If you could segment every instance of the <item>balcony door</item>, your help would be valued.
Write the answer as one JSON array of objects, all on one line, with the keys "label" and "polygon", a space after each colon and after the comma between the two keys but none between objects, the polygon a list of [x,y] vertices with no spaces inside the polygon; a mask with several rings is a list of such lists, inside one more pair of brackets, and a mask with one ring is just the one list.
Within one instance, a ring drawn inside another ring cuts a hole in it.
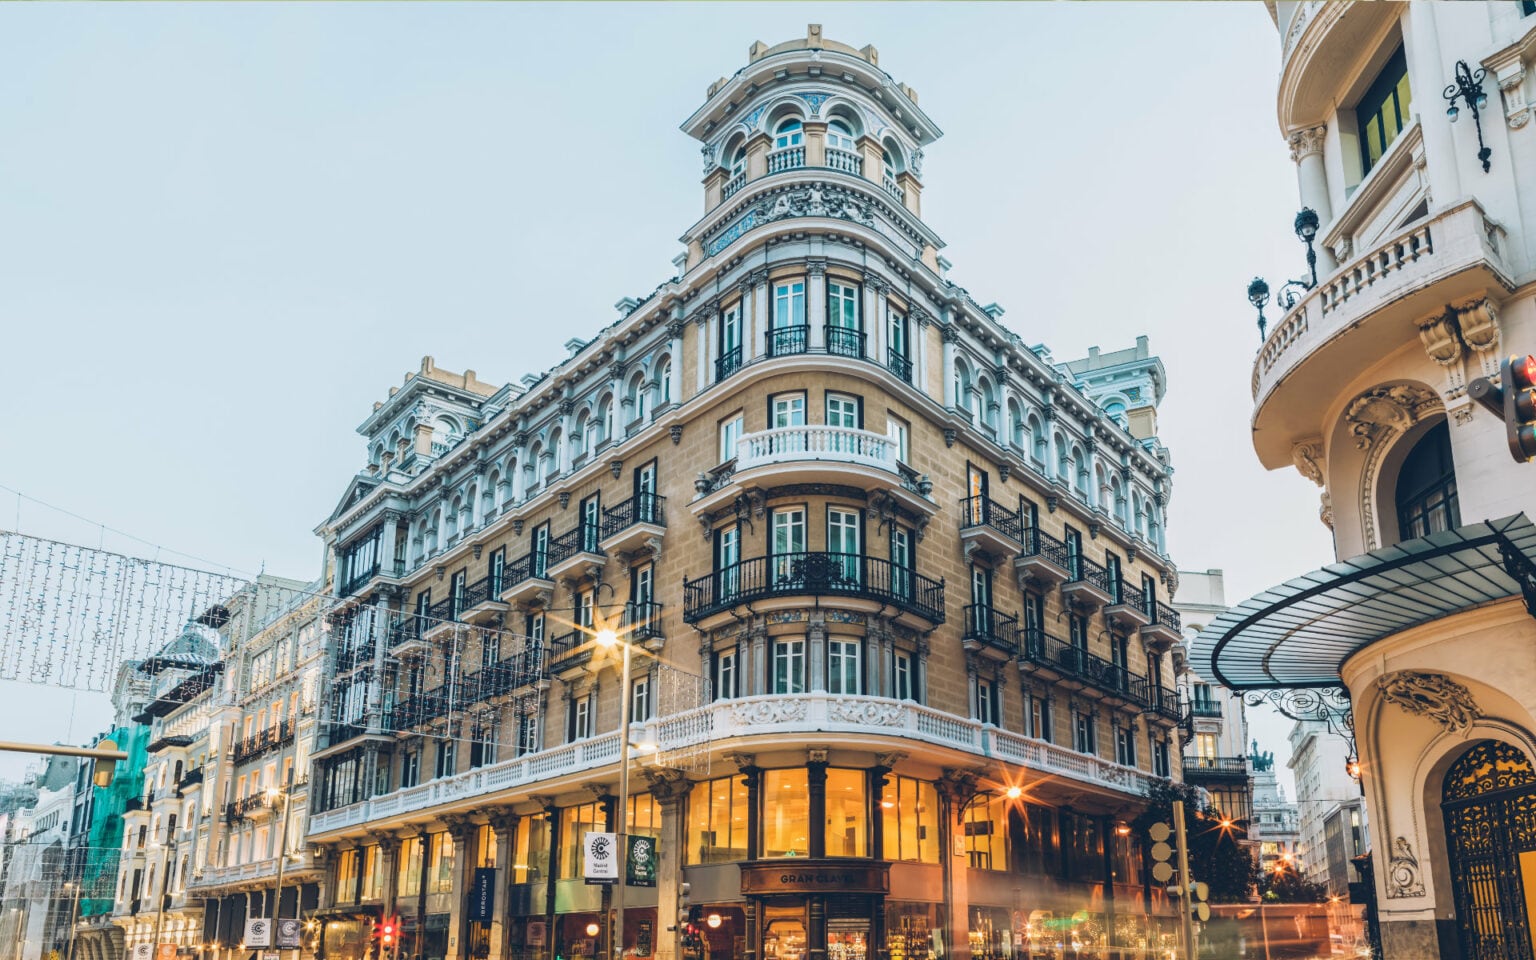
[{"label": "balcony door", "polygon": [[912,567],[913,563],[910,532],[905,528],[892,524],[889,528],[889,537],[892,592],[899,598],[911,601],[913,584]]},{"label": "balcony door", "polygon": [[862,518],[858,511],[829,506],[827,516],[828,552],[834,555],[834,560],[839,566],[839,577],[848,587],[861,583],[860,571],[862,554],[861,534]]},{"label": "balcony door", "polygon": [[801,452],[805,450],[805,431],[788,429],[806,426],[806,399],[804,393],[775,394],[770,400],[770,425],[772,429],[786,431],[783,435],[773,437],[770,441],[774,452]]},{"label": "balcony door", "polygon": [[593,553],[598,552],[598,542],[600,538],[601,518],[600,496],[595,494],[581,501],[580,514],[581,531],[580,538],[582,551]]},{"label": "balcony door", "polygon": [[495,601],[500,599],[504,581],[505,561],[505,548],[501,548],[490,556],[488,568],[488,599]]},{"label": "balcony door", "polygon": [[635,499],[635,523],[653,523],[657,521],[656,497],[657,481],[655,460],[635,469],[633,476],[633,495]]},{"label": "balcony door", "polygon": [[835,355],[862,358],[864,352],[859,305],[860,291],[857,285],[830,279],[827,284],[827,351]]},{"label": "balcony door", "polygon": [[547,523],[541,525],[534,530],[531,537],[532,575],[538,578],[543,578],[546,573],[549,543],[549,528]]},{"label": "balcony door", "polygon": [[742,314],[740,303],[721,312],[719,323],[719,346],[717,379],[723,379],[741,365],[741,354]]},{"label": "balcony door", "polygon": [[807,523],[805,510],[801,508],[774,509],[771,521],[771,548],[773,576],[775,585],[786,584],[803,575],[801,568],[805,561]]},{"label": "balcony door", "polygon": [[[826,423],[828,427],[846,430],[857,430],[862,427],[861,404],[859,397],[829,392],[826,396]],[[828,438],[830,448],[833,452],[850,454],[859,452],[859,441],[852,435],[836,434]]]},{"label": "balcony door", "polygon": [[715,536],[715,565],[717,581],[717,600],[723,601],[735,595],[739,588],[740,534],[738,525],[731,525],[717,530]]},{"label": "balcony door", "polygon": [[1082,576],[1082,565],[1081,560],[1083,552],[1082,533],[1076,529],[1069,526],[1064,530],[1064,539],[1067,550],[1068,568],[1069,575],[1071,580],[1080,580]]},{"label": "balcony door", "polygon": [[1111,603],[1123,603],[1121,559],[1115,554],[1106,551],[1106,570],[1112,597]]},{"label": "balcony door", "polygon": [[461,570],[453,574],[450,583],[450,593],[451,601],[449,615],[449,620],[456,620],[459,614],[463,611],[464,607],[467,579],[467,571]]},{"label": "balcony door", "polygon": [[653,604],[654,598],[654,566],[648,563],[632,569],[630,581],[631,627],[631,635],[647,636],[655,613]]}]

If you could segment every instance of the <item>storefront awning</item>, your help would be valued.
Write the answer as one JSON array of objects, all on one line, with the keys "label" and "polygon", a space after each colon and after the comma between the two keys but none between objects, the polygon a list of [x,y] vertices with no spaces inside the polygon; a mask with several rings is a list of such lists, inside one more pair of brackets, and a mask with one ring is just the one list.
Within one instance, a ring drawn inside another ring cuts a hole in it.
[{"label": "storefront awning", "polygon": [[1522,513],[1503,519],[1472,524],[1388,546],[1317,570],[1264,592],[1220,615],[1194,640],[1192,654],[1197,669],[1232,689],[1340,687],[1340,667],[1352,654],[1374,642],[1420,624],[1524,593],[1527,608],[1536,616],[1536,525]]}]

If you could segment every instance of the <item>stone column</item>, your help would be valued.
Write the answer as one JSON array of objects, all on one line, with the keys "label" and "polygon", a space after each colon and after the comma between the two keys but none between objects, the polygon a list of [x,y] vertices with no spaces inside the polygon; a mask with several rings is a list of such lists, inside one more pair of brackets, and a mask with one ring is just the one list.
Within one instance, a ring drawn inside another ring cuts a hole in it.
[{"label": "stone column", "polygon": [[766,270],[760,270],[753,273],[750,279],[752,286],[752,305],[754,317],[755,344],[752,348],[752,356],[766,355],[766,339],[772,323],[770,296],[770,287]]},{"label": "stone column", "polygon": [[743,695],[750,696],[764,695],[767,691],[767,649],[768,643],[765,630],[759,629],[754,631],[751,637],[751,682],[750,689]]},{"label": "stone column", "polygon": [[527,454],[527,434],[520,431],[513,437],[514,453],[512,471],[512,487],[511,500],[512,504],[518,504],[522,502],[526,494],[528,473],[526,460]]},{"label": "stone column", "polygon": [[1060,483],[1064,480],[1058,474],[1058,452],[1056,446],[1055,419],[1056,413],[1052,395],[1048,394],[1043,398],[1042,414],[1046,439],[1046,457],[1045,472],[1046,476]]},{"label": "stone column", "polygon": [[395,903],[398,893],[399,854],[401,843],[400,838],[394,834],[380,833],[371,835],[379,845],[383,874],[383,880],[380,892],[384,912],[388,915],[392,915],[396,912]]},{"label": "stone column", "polygon": [[822,260],[809,260],[807,264],[806,314],[805,321],[808,326],[808,342],[810,350],[820,350],[825,348],[825,327],[827,316],[826,262]]},{"label": "stone column", "polygon": [[401,517],[399,513],[394,511],[386,511],[383,515],[383,527],[378,556],[380,569],[387,574],[393,572],[397,546],[398,530],[398,523]]},{"label": "stone column", "polygon": [[1332,223],[1331,201],[1324,158],[1324,145],[1326,137],[1326,125],[1320,125],[1293,132],[1289,138],[1292,159],[1297,165],[1299,194],[1303,206],[1312,208],[1318,215],[1320,227],[1316,244],[1319,273],[1330,272],[1337,267],[1332,251],[1321,244],[1321,235]]},{"label": "stone column", "polygon": [[666,389],[673,403],[680,404],[684,401],[682,374],[685,323],[682,316],[682,308],[680,304],[673,307],[673,318],[668,326],[668,335],[670,339],[671,377]]},{"label": "stone column", "polygon": [[909,305],[908,319],[914,374],[914,385],[926,394],[928,381],[928,345],[927,331],[931,318],[927,312],[914,305]]},{"label": "stone column", "polygon": [[740,298],[739,310],[741,314],[740,333],[743,363],[749,362],[761,354],[763,346],[759,320],[755,300],[755,288],[750,277],[742,281],[737,287]]},{"label": "stone column", "polygon": [[445,960],[453,960],[467,956],[469,927],[466,905],[475,867],[474,860],[474,842],[477,838],[478,825],[468,821],[455,818],[449,825],[448,833],[454,845],[453,890],[450,903],[449,940]]},{"label": "stone column", "polygon": [[956,342],[958,338],[958,330],[952,319],[952,310],[948,307],[944,307],[945,318],[940,327],[940,333],[943,344],[942,361],[943,365],[941,390],[945,400],[943,406],[957,408],[962,407],[962,400],[955,387],[955,376]]},{"label": "stone column", "polygon": [[678,900],[679,885],[685,878],[685,819],[683,802],[691,786],[683,771],[662,768],[645,770],[644,774],[650,782],[652,799],[660,806],[661,824],[657,847],[657,919],[655,931],[654,960],[677,960],[677,920],[673,909]]},{"label": "stone column", "polygon": [[567,396],[559,402],[560,447],[554,452],[558,466],[558,473],[563,475],[570,472],[573,446],[570,433],[573,421],[572,413],[576,403]]},{"label": "stone column", "polygon": [[514,834],[519,820],[514,814],[506,813],[494,817],[490,822],[495,835],[495,865],[497,869],[497,881],[495,887],[492,917],[490,928],[488,960],[501,960],[506,955],[508,922],[507,916],[513,860],[515,851]]},{"label": "stone column", "polygon": [[1086,466],[1089,480],[1089,506],[1096,510],[1100,508],[1102,494],[1100,489],[1098,465],[1098,449],[1097,434],[1093,425],[1085,423],[1085,453],[1087,460]]},{"label": "stone column", "polygon": [[945,776],[938,784],[940,807],[940,850],[942,885],[940,928],[950,943],[949,957],[953,960],[970,960],[968,912],[968,859],[962,844],[955,842],[964,836],[960,822],[966,804],[970,802],[975,793],[974,775],[945,770]]},{"label": "stone column", "polygon": [[710,323],[714,310],[707,308],[702,308],[694,316],[696,339],[694,354],[697,359],[695,393],[702,393],[709,384],[710,370],[710,352],[708,343]]},{"label": "stone column", "polygon": [[824,614],[813,612],[810,616],[807,634],[806,650],[808,690],[812,692],[826,692],[826,631]]}]

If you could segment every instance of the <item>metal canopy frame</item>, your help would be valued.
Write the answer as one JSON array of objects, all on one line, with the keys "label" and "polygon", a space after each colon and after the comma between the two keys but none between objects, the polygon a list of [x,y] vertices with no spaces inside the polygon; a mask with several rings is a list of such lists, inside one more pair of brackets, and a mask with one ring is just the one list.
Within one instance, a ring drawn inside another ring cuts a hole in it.
[{"label": "metal canopy frame", "polygon": [[1499,520],[1471,524],[1385,547],[1317,570],[1260,594],[1218,616],[1194,641],[1193,656],[1218,682],[1236,691],[1283,689],[1341,688],[1340,667],[1352,654],[1389,635],[1463,611],[1521,595],[1531,616],[1536,617],[1536,525],[1522,513]]}]

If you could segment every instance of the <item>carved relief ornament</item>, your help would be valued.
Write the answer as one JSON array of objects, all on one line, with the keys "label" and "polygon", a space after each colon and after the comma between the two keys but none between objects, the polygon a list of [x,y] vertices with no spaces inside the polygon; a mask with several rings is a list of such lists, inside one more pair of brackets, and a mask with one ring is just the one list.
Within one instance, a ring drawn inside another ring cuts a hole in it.
[{"label": "carved relief ornament", "polygon": [[1325,484],[1321,463],[1323,459],[1323,443],[1321,437],[1314,437],[1296,443],[1292,449],[1293,464],[1302,475],[1321,488]]},{"label": "carved relief ornament", "polygon": [[1414,425],[1425,415],[1441,407],[1439,399],[1431,390],[1415,384],[1397,384],[1372,388],[1350,403],[1345,413],[1356,447],[1362,450],[1369,449],[1374,441],[1385,434],[1404,431]]},{"label": "carved relief ornament", "polygon": [[1387,896],[1394,899],[1421,897],[1425,895],[1425,888],[1421,877],[1419,863],[1406,837],[1398,836],[1394,841],[1390,857],[1387,884]]},{"label": "carved relief ornament", "polygon": [[1377,688],[1385,701],[1396,705],[1412,715],[1427,717],[1452,733],[1464,732],[1482,713],[1466,686],[1442,674],[1411,671],[1400,671],[1377,679]]}]

